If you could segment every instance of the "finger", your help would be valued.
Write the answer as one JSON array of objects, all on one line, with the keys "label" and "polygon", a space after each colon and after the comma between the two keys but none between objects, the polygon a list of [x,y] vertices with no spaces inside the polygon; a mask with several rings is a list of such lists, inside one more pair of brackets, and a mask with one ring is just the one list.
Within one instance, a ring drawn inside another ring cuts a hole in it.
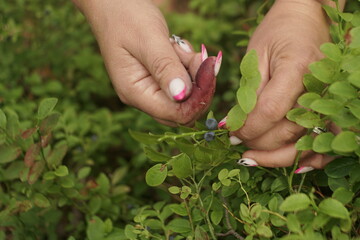
[{"label": "finger", "polygon": [[306,133],[306,129],[284,118],[279,122],[271,129],[267,132],[261,136],[253,140],[249,141],[245,143],[249,148],[260,150],[273,150],[287,144],[296,142],[298,139]]},{"label": "finger", "polygon": [[249,115],[243,127],[235,133],[239,138],[245,141],[254,139],[264,134],[265,132],[274,127],[277,122],[284,118],[286,114],[294,105],[298,97],[303,91],[302,76],[305,70],[289,60],[283,61],[276,66],[270,81],[266,85],[259,96],[258,101],[253,111]]},{"label": "finger", "polygon": [[294,172],[297,173],[304,173],[310,171],[314,169],[322,169],[329,163],[335,159],[335,157],[327,155],[321,154],[316,154],[309,156],[301,160],[299,164],[299,168]]},{"label": "finger", "polygon": [[[293,164],[298,152],[295,147],[295,144],[288,144],[278,149],[269,151],[250,150],[245,152],[242,157],[238,162],[238,164],[246,166],[259,166],[275,168],[280,167],[287,167],[293,165]],[[302,153],[301,157],[305,158],[314,153],[310,151],[306,151]]]},{"label": "finger", "polygon": [[[214,56],[203,62],[193,77],[195,81],[193,89],[191,93],[191,97],[185,101],[179,103],[169,100],[165,93],[160,88],[155,80],[150,75],[145,75],[140,79],[138,79],[136,84],[130,84],[125,80],[121,85],[118,81],[114,81],[114,85],[120,96],[123,96],[122,100],[126,99],[126,103],[131,105],[145,112],[158,120],[158,121],[167,125],[174,126],[178,123],[184,125],[190,125],[205,112],[210,103],[215,90],[215,81],[214,68],[216,60]],[[131,59],[127,61],[131,63]],[[139,69],[138,72],[142,72]]]},{"label": "finger", "polygon": [[[181,62],[168,38],[168,32],[166,27],[162,28],[156,27],[156,25],[150,25],[145,28],[141,28],[141,32],[136,32],[137,41],[132,40],[127,42],[124,48],[130,52],[133,56],[141,62],[150,73],[153,78],[170,99],[177,101],[184,101],[190,93],[192,88],[191,79],[182,63]],[[192,53],[192,48],[183,41],[181,41],[179,45],[184,52]]]}]

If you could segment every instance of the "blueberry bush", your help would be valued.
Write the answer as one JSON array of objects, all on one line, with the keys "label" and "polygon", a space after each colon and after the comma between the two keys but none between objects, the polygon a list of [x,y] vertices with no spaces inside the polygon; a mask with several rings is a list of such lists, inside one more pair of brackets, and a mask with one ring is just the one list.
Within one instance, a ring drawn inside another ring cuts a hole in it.
[{"label": "blueberry bush", "polygon": [[[298,175],[294,174],[299,158],[293,167],[273,169],[240,166],[235,163],[246,149],[243,145],[231,146],[227,129],[217,129],[217,120],[229,111],[227,125],[230,130],[239,129],[256,103],[256,95],[241,92],[255,92],[258,84],[248,85],[250,77],[255,84],[260,81],[255,50],[244,55],[249,37],[273,1],[254,1],[189,0],[181,13],[165,12],[171,31],[190,40],[195,47],[205,42],[210,54],[222,49],[225,57],[218,79],[217,91],[210,112],[192,128],[180,126],[176,129],[162,126],[144,114],[121,103],[110,85],[95,41],[84,18],[69,1],[32,1],[16,0],[1,3],[0,22],[0,155],[0,240],[15,239],[86,239],[90,240],[113,239],[248,239],[360,239],[360,105],[359,101],[360,75],[360,3],[356,0],[348,1],[347,10],[343,13],[334,8],[323,7],[334,23],[331,28],[332,42],[320,46],[325,58],[309,65],[310,73],[304,76],[304,85],[307,91],[297,100],[300,106],[287,113],[287,118],[308,129],[308,134],[299,139],[296,145],[299,152],[310,150],[336,156],[336,160],[327,165],[325,169]],[[317,126],[325,127],[334,122],[342,131],[338,135],[328,132],[313,136],[312,129]]]}]

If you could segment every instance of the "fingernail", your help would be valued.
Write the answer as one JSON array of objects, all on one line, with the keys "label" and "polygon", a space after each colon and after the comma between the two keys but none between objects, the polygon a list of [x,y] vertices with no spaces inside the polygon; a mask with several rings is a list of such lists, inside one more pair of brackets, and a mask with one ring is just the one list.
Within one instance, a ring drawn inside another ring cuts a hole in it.
[{"label": "fingernail", "polygon": [[190,46],[187,45],[185,41],[183,41],[180,37],[175,35],[174,33],[172,36],[172,37],[177,44],[186,52],[189,53],[193,51],[191,49]]},{"label": "fingernail", "polygon": [[255,161],[249,158],[244,158],[240,159],[237,163],[240,165],[247,166],[247,167],[251,167],[258,166],[258,163]]},{"label": "fingernail", "polygon": [[215,76],[217,76],[218,72],[219,72],[222,60],[222,51],[219,51],[219,52],[216,58],[214,69]]},{"label": "fingernail", "polygon": [[235,136],[230,136],[229,141],[230,139],[230,144],[233,145],[238,145],[242,143],[242,140]]},{"label": "fingernail", "polygon": [[169,89],[172,96],[176,101],[180,101],[184,99],[185,98],[186,90],[186,86],[183,80],[179,78],[176,78],[172,80],[169,85]]},{"label": "fingernail", "polygon": [[218,128],[221,128],[225,126],[226,125],[226,121],[227,117],[223,118],[218,124]]},{"label": "fingernail", "polygon": [[206,48],[204,44],[202,44],[201,47],[201,60],[202,62],[208,58],[208,54]]},{"label": "fingernail", "polygon": [[297,169],[297,171],[296,169],[294,173],[297,174],[305,173],[311,171],[315,169],[312,167],[301,167]]},{"label": "fingernail", "polygon": [[174,43],[175,42],[174,38],[170,37],[169,39],[170,43]]}]

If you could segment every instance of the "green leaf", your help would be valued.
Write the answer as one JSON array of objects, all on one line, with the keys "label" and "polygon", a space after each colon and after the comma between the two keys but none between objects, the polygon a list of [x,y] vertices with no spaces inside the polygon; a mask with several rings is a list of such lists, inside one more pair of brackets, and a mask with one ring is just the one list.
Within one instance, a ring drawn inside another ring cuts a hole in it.
[{"label": "green leaf", "polygon": [[342,104],[335,100],[331,99],[318,99],[313,102],[310,107],[315,111],[316,111],[322,114],[329,115],[336,115],[342,108],[343,107]]},{"label": "green leaf", "polygon": [[167,174],[167,166],[162,164],[156,164],[148,170],[145,177],[146,183],[150,186],[157,186],[163,183],[166,178]]},{"label": "green leaf", "polygon": [[185,178],[189,176],[193,173],[192,163],[191,160],[187,154],[182,153],[172,158],[171,162],[170,160],[170,164],[172,167],[172,169],[176,177],[181,178]]},{"label": "green leaf", "polygon": [[228,176],[229,178],[237,176],[240,172],[240,169],[232,169],[228,174]]},{"label": "green leaf", "polygon": [[355,56],[353,55],[348,55],[344,57],[341,63],[341,69],[342,69],[350,73],[356,72],[359,71],[360,61],[360,55]]},{"label": "green leaf", "polygon": [[[103,240],[105,236],[105,228],[104,223],[99,217],[95,216],[94,216],[88,221],[87,225],[86,234],[88,239],[91,240]],[[125,233],[126,235],[126,231],[125,229]]]},{"label": "green leaf", "polygon": [[[356,106],[354,109],[352,106],[348,106],[348,108],[344,108],[336,115],[332,115],[330,119],[339,127],[344,129],[345,128],[350,128],[357,125],[360,121],[360,118],[358,118],[355,116],[354,115],[359,113],[360,115],[360,106]],[[350,107],[353,110],[351,111],[350,112]],[[349,105],[352,104],[351,102]],[[353,99],[356,100],[358,99]]]},{"label": "green leaf", "polygon": [[180,193],[180,188],[176,186],[172,186],[168,188],[168,191],[173,194],[177,194]]},{"label": "green leaf", "polygon": [[183,216],[187,216],[188,214],[188,213],[185,206],[182,204],[170,204],[169,206],[172,212],[178,215]]},{"label": "green leaf", "polygon": [[195,240],[208,240],[210,239],[207,233],[201,226],[197,225],[195,231]]},{"label": "green leaf", "polygon": [[147,134],[147,133],[136,132],[129,129],[129,132],[132,138],[133,138],[137,141],[144,144],[149,145],[154,144],[158,144],[158,139],[162,136],[158,135],[153,135],[150,133]]},{"label": "green leaf", "polygon": [[331,144],[335,136],[330,132],[325,132],[327,133],[322,133],[316,136],[313,142],[313,151],[320,153],[324,153],[332,151],[332,149]]},{"label": "green leaf", "polygon": [[253,205],[250,210],[250,217],[255,220],[259,218],[261,213],[262,213],[262,206],[259,204],[257,203]]},{"label": "green leaf", "polygon": [[331,218],[327,215],[320,212],[315,217],[313,221],[312,225],[315,230],[319,229],[323,227],[327,224],[330,219]]},{"label": "green leaf", "polygon": [[327,84],[333,83],[335,80],[334,76],[336,75],[337,71],[337,63],[329,59],[325,58],[317,62],[315,62],[309,65],[309,68],[314,76],[319,80]]},{"label": "green leaf", "polygon": [[7,119],[5,114],[0,108],[0,128],[5,129],[6,129],[7,121]]},{"label": "green leaf", "polygon": [[351,22],[353,18],[353,14],[351,13],[339,12],[339,16],[345,21],[347,22]]},{"label": "green leaf", "polygon": [[351,42],[349,46],[351,48],[360,48],[360,26],[355,28],[354,28],[350,30],[351,40]]},{"label": "green leaf", "polygon": [[342,54],[340,49],[336,44],[332,43],[325,43],[320,46],[320,50],[330,59],[336,62],[341,60],[341,58]]},{"label": "green leaf", "polygon": [[306,209],[310,204],[311,202],[309,198],[306,194],[302,193],[299,193],[291,195],[284,200],[280,206],[280,210],[283,211],[290,212],[294,211],[298,211]]},{"label": "green leaf", "polygon": [[221,181],[228,178],[229,171],[227,170],[229,169],[225,169],[225,168],[221,170],[218,174],[218,179]]},{"label": "green leaf", "polygon": [[237,99],[238,103],[242,109],[245,113],[250,113],[254,108],[256,104],[257,100],[256,90],[254,90],[247,86],[242,86],[244,87],[240,87],[237,92]]},{"label": "green leaf", "polygon": [[360,71],[357,71],[352,73],[348,76],[348,80],[350,83],[358,88],[360,88]]},{"label": "green leaf", "polygon": [[304,107],[309,108],[310,108],[311,103],[316,100],[321,98],[321,96],[319,94],[311,92],[307,93],[306,93],[299,97],[297,101],[298,103],[299,104]]},{"label": "green leaf", "polygon": [[335,95],[342,97],[346,99],[350,99],[358,97],[357,96],[357,91],[353,86],[352,88],[351,84],[346,81],[339,81],[330,85],[329,89],[329,92]]},{"label": "green leaf", "polygon": [[306,88],[308,92],[313,92],[318,94],[322,94],[322,93],[326,86],[327,85],[320,81],[311,74],[305,74],[303,80],[304,85]]},{"label": "green leaf", "polygon": [[58,144],[50,153],[46,159],[49,165],[52,166],[56,166],[60,165],[67,152],[68,148],[68,146],[64,143],[60,143],[62,144]]},{"label": "green leaf", "polygon": [[236,105],[229,111],[226,122],[226,126],[229,130],[230,131],[235,131],[242,127],[245,122],[247,115],[242,109],[240,106],[241,105]]},{"label": "green leaf", "polygon": [[319,204],[319,208],[321,212],[335,218],[346,219],[350,218],[349,217],[349,214],[347,210],[343,205],[342,203],[335,199],[329,198],[324,200]]},{"label": "green leaf", "polygon": [[358,119],[360,119],[360,101],[359,99],[355,99],[351,101],[347,106],[352,114]]},{"label": "green leaf", "polygon": [[155,162],[166,162],[170,160],[172,158],[164,154],[160,153],[149,147],[144,147],[144,152],[146,156],[150,159]]},{"label": "green leaf", "polygon": [[221,221],[223,217],[224,211],[218,210],[214,211],[212,211],[210,215],[210,218],[212,222],[216,225],[218,225]]},{"label": "green leaf", "polygon": [[243,77],[248,79],[252,79],[254,86],[253,84],[253,89],[257,89],[258,85],[260,84],[261,78],[260,71],[259,73],[258,66],[258,57],[256,51],[253,49],[246,53],[246,54],[243,58],[240,64],[240,71]]},{"label": "green leaf", "polygon": [[77,175],[78,179],[82,179],[87,177],[90,173],[91,172],[91,168],[87,166],[84,166],[86,167],[82,167],[78,172]]},{"label": "green leaf", "polygon": [[264,224],[260,224],[262,225],[257,226],[256,230],[257,234],[266,238],[269,238],[273,236],[273,234],[270,228]]},{"label": "green leaf", "polygon": [[11,162],[15,160],[22,152],[20,148],[15,146],[0,145],[0,164],[5,163]]},{"label": "green leaf", "polygon": [[189,221],[185,219],[175,218],[177,219],[174,219],[168,223],[167,228],[172,231],[178,233],[187,233],[191,231],[191,226]]},{"label": "green leaf", "polygon": [[293,109],[292,109],[288,112],[286,116],[288,120],[295,122],[296,122],[296,119],[303,114],[309,111],[305,110],[307,109],[301,108],[295,108]]},{"label": "green leaf", "polygon": [[289,214],[287,217],[287,225],[290,231],[296,233],[300,233],[302,232],[301,228],[300,223],[297,218],[294,214]]},{"label": "green leaf", "polygon": [[314,141],[313,137],[309,135],[305,135],[302,137],[297,141],[295,146],[297,150],[301,150],[303,151],[307,150],[311,150],[313,145],[313,141]]},{"label": "green leaf", "polygon": [[333,198],[339,201],[343,204],[347,204],[351,202],[354,195],[354,193],[350,191],[345,188],[341,187],[340,187],[336,189],[332,196],[332,198]]},{"label": "green leaf", "polygon": [[344,131],[340,133],[333,139],[333,140],[331,144],[332,149],[339,152],[346,153],[355,151],[359,146],[356,139],[357,137],[355,133],[350,131]]},{"label": "green leaf", "polygon": [[58,99],[56,98],[47,98],[45,99],[44,99],[40,102],[38,110],[38,116],[37,114],[38,119],[43,119],[49,115],[55,107],[58,101]]},{"label": "green leaf", "polygon": [[50,207],[50,203],[48,199],[42,194],[38,193],[35,193],[34,197],[33,198],[34,204],[37,206],[41,208],[45,208]]},{"label": "green leaf", "polygon": [[321,120],[318,114],[311,112],[308,111],[301,115],[296,118],[296,122],[297,124],[306,128],[313,128],[317,126],[323,126],[324,124]]},{"label": "green leaf", "polygon": [[64,188],[73,188],[75,185],[75,183],[73,179],[69,176],[64,176],[66,177],[62,177],[60,180],[60,185]]},{"label": "green leaf", "polygon": [[56,176],[63,177],[68,175],[69,173],[68,169],[65,165],[61,165],[63,166],[60,166],[56,169],[55,174]]},{"label": "green leaf", "polygon": [[325,173],[330,177],[335,178],[339,178],[347,176],[352,168],[357,164],[357,161],[351,158],[338,158],[329,163],[325,168]]},{"label": "green leaf", "polygon": [[327,14],[331,20],[338,23],[340,20],[339,15],[339,11],[337,9],[327,5],[322,5],[322,6]]},{"label": "green leaf", "polygon": [[57,113],[53,113],[49,115],[46,118],[41,121],[40,127],[40,131],[41,135],[46,135],[52,131],[56,126],[58,122],[61,115],[62,114]]},{"label": "green leaf", "polygon": [[136,240],[137,238],[137,234],[135,232],[135,227],[129,224],[128,223],[125,227],[125,236],[131,240]]},{"label": "green leaf", "polygon": [[271,185],[271,192],[279,192],[287,188],[288,186],[287,180],[286,180],[285,176],[280,176],[282,177],[277,177],[273,182]]}]

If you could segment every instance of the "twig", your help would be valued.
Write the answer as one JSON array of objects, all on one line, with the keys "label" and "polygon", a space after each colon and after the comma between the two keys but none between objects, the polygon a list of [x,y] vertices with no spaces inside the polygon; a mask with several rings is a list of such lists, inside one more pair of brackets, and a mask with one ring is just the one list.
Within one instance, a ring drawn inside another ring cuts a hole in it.
[{"label": "twig", "polygon": [[229,230],[227,233],[218,233],[215,235],[220,236],[225,236],[232,235],[238,239],[244,240],[243,239],[245,238],[241,236],[232,228],[229,217],[229,213],[237,220],[244,224],[246,224],[247,223],[243,222],[231,213],[227,207],[227,203],[225,198],[220,194],[222,202],[223,202],[224,209],[225,215],[226,225]]}]

